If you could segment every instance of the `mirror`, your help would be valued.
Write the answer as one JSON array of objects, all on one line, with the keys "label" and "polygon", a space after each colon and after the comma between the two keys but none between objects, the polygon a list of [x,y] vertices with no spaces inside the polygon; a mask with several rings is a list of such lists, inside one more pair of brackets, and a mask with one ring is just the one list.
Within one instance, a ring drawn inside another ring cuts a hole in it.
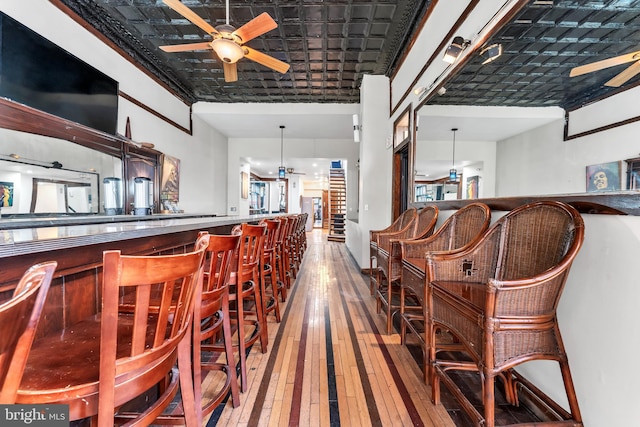
[{"label": "mirror", "polygon": [[120,159],[93,149],[61,139],[13,130],[0,128],[0,184],[2,188],[2,202],[1,213],[4,218],[11,215],[74,214],[95,214],[104,212],[104,198],[102,180],[106,177],[122,178],[122,164]]},{"label": "mirror", "polygon": [[[459,118],[437,106],[423,105],[416,111],[415,124],[414,174],[413,178],[414,202],[426,202],[439,200],[470,199],[493,197],[495,193],[495,177],[496,141],[483,141],[469,129],[463,129]],[[455,179],[451,173],[455,168]],[[459,129],[455,132],[455,142],[453,128]]]}]

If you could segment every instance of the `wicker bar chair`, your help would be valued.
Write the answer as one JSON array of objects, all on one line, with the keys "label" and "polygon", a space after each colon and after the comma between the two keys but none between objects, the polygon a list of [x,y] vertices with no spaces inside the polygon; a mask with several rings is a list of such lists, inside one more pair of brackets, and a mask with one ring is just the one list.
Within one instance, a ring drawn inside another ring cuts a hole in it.
[{"label": "wicker bar chair", "polygon": [[369,271],[370,287],[370,292],[373,296],[376,288],[375,283],[378,266],[374,267],[375,262],[377,262],[378,242],[377,238],[379,234],[400,232],[407,229],[412,226],[414,226],[414,222],[417,217],[417,208],[408,208],[390,225],[384,229],[376,230],[370,230],[370,267]]},{"label": "wicker bar chair", "polygon": [[[582,245],[584,234],[583,219],[573,207],[557,201],[542,201],[518,207],[501,218],[471,247],[455,253],[427,253],[427,279],[430,283],[427,297],[429,338],[429,357],[432,362],[432,398],[435,404],[439,402],[439,381],[443,382],[476,424],[491,427],[495,425],[495,378],[500,377],[504,381],[505,396],[508,402],[518,405],[518,390],[528,387],[529,383],[513,372],[512,368],[530,360],[549,360],[558,361],[570,409],[569,413],[534,387],[528,388],[539,402],[544,403],[546,412],[555,422],[568,425],[581,425],[581,416],[573,383],[556,316],[557,306],[572,263]],[[451,378],[450,373],[460,370],[478,371],[482,380],[482,399],[484,414],[479,413]],[[436,330],[449,331],[459,342],[470,361],[437,358],[447,346],[435,340]]]},{"label": "wicker bar chair", "polygon": [[412,240],[404,240],[399,242],[401,255],[400,304],[400,325],[401,343],[405,344],[407,331],[416,336],[423,353],[423,370],[425,382],[429,382],[428,373],[428,337],[426,333],[426,306],[424,302],[426,297],[427,285],[425,281],[426,253],[430,251],[445,251],[462,250],[479,240],[489,227],[491,216],[489,207],[482,203],[472,203],[454,212],[438,229],[434,234],[424,239]]},{"label": "wicker bar chair", "polygon": [[379,314],[384,306],[387,324],[387,334],[391,334],[393,327],[392,322],[394,313],[399,308],[399,304],[394,304],[394,295],[399,295],[399,280],[401,276],[401,255],[400,242],[426,238],[433,234],[438,217],[439,209],[434,205],[429,205],[419,210],[413,227],[409,227],[407,230],[395,233],[378,233],[378,247],[376,263],[378,267],[376,274],[376,289],[375,293],[377,310]]}]

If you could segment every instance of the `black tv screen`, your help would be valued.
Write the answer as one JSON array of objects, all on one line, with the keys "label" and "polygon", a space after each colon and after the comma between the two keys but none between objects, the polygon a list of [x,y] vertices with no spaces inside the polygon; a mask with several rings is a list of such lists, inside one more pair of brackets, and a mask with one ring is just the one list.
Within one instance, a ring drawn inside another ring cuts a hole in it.
[{"label": "black tv screen", "polygon": [[0,13],[0,96],[113,135],[117,133],[118,82],[114,80],[3,13]]}]

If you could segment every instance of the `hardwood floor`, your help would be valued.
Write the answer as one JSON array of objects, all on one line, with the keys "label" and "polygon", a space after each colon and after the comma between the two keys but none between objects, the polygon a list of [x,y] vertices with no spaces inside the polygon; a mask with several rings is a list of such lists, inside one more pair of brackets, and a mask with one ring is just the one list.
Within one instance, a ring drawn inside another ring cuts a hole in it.
[{"label": "hardwood floor", "polygon": [[[229,401],[219,407],[205,422],[209,426],[366,426],[409,425],[447,427],[456,425],[442,405],[431,405],[429,387],[422,382],[420,369],[407,347],[400,345],[398,334],[386,335],[384,317],[375,313],[375,303],[369,292],[368,279],[363,276],[343,243],[328,241],[320,228],[308,233],[308,247],[297,279],[290,291],[286,303],[281,305],[282,321],[279,325],[269,316],[269,351],[263,355],[255,345],[248,356],[249,391],[241,395],[241,406],[234,409]],[[217,381],[207,378],[204,387],[215,389]]]}]

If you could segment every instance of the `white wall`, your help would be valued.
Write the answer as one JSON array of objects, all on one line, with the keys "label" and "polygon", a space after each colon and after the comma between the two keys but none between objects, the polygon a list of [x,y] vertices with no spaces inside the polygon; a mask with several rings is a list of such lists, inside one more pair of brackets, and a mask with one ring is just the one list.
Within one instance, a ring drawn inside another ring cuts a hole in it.
[{"label": "white wall", "polygon": [[389,123],[388,111],[389,99],[389,82],[387,77],[364,75],[361,89],[361,141],[359,145],[360,153],[359,204],[358,208],[359,212],[358,221],[348,220],[346,228],[346,245],[360,267],[369,269],[369,230],[387,227],[391,217],[391,184],[392,148],[386,148],[386,138],[392,134],[392,127]]},{"label": "white wall", "polygon": [[[637,304],[640,298],[636,265],[640,247],[640,217],[634,216],[583,215],[586,229],[584,245],[573,266],[559,305],[558,316],[570,363],[585,426],[624,426],[637,424],[636,409],[638,394],[633,388],[640,379],[640,374],[628,363],[640,350],[640,319],[637,315]],[[508,196],[534,194],[583,193],[586,189],[585,169],[587,165],[636,157],[639,150],[637,136],[640,132],[640,123],[636,122],[569,141],[563,141],[563,122],[559,121],[498,143],[497,162],[497,196]],[[548,362],[531,362],[518,368],[525,376],[566,406],[560,375],[556,365]],[[589,116],[577,114],[572,117],[574,127],[590,129]],[[638,99],[640,88],[635,88],[635,97],[626,95],[617,106],[621,116],[611,119],[618,122],[627,109],[624,99]],[[605,102],[600,108],[611,118],[611,110]],[[597,104],[591,104],[590,109],[597,108]]]},{"label": "white wall", "polygon": [[[236,171],[240,171],[240,165],[247,163],[246,157],[258,158],[271,156],[275,152],[280,152],[281,142],[279,138],[229,138],[227,158],[228,174],[227,215],[241,215],[245,208],[244,203],[240,198],[239,187],[239,175]],[[296,158],[311,158],[346,159],[349,165],[356,165],[358,157],[358,145],[351,140],[302,138],[287,138],[287,157]],[[288,175],[288,213],[300,213],[300,197],[303,193],[302,178],[298,175]],[[357,198],[347,192],[347,198]],[[248,214],[248,202],[245,213]]]}]

